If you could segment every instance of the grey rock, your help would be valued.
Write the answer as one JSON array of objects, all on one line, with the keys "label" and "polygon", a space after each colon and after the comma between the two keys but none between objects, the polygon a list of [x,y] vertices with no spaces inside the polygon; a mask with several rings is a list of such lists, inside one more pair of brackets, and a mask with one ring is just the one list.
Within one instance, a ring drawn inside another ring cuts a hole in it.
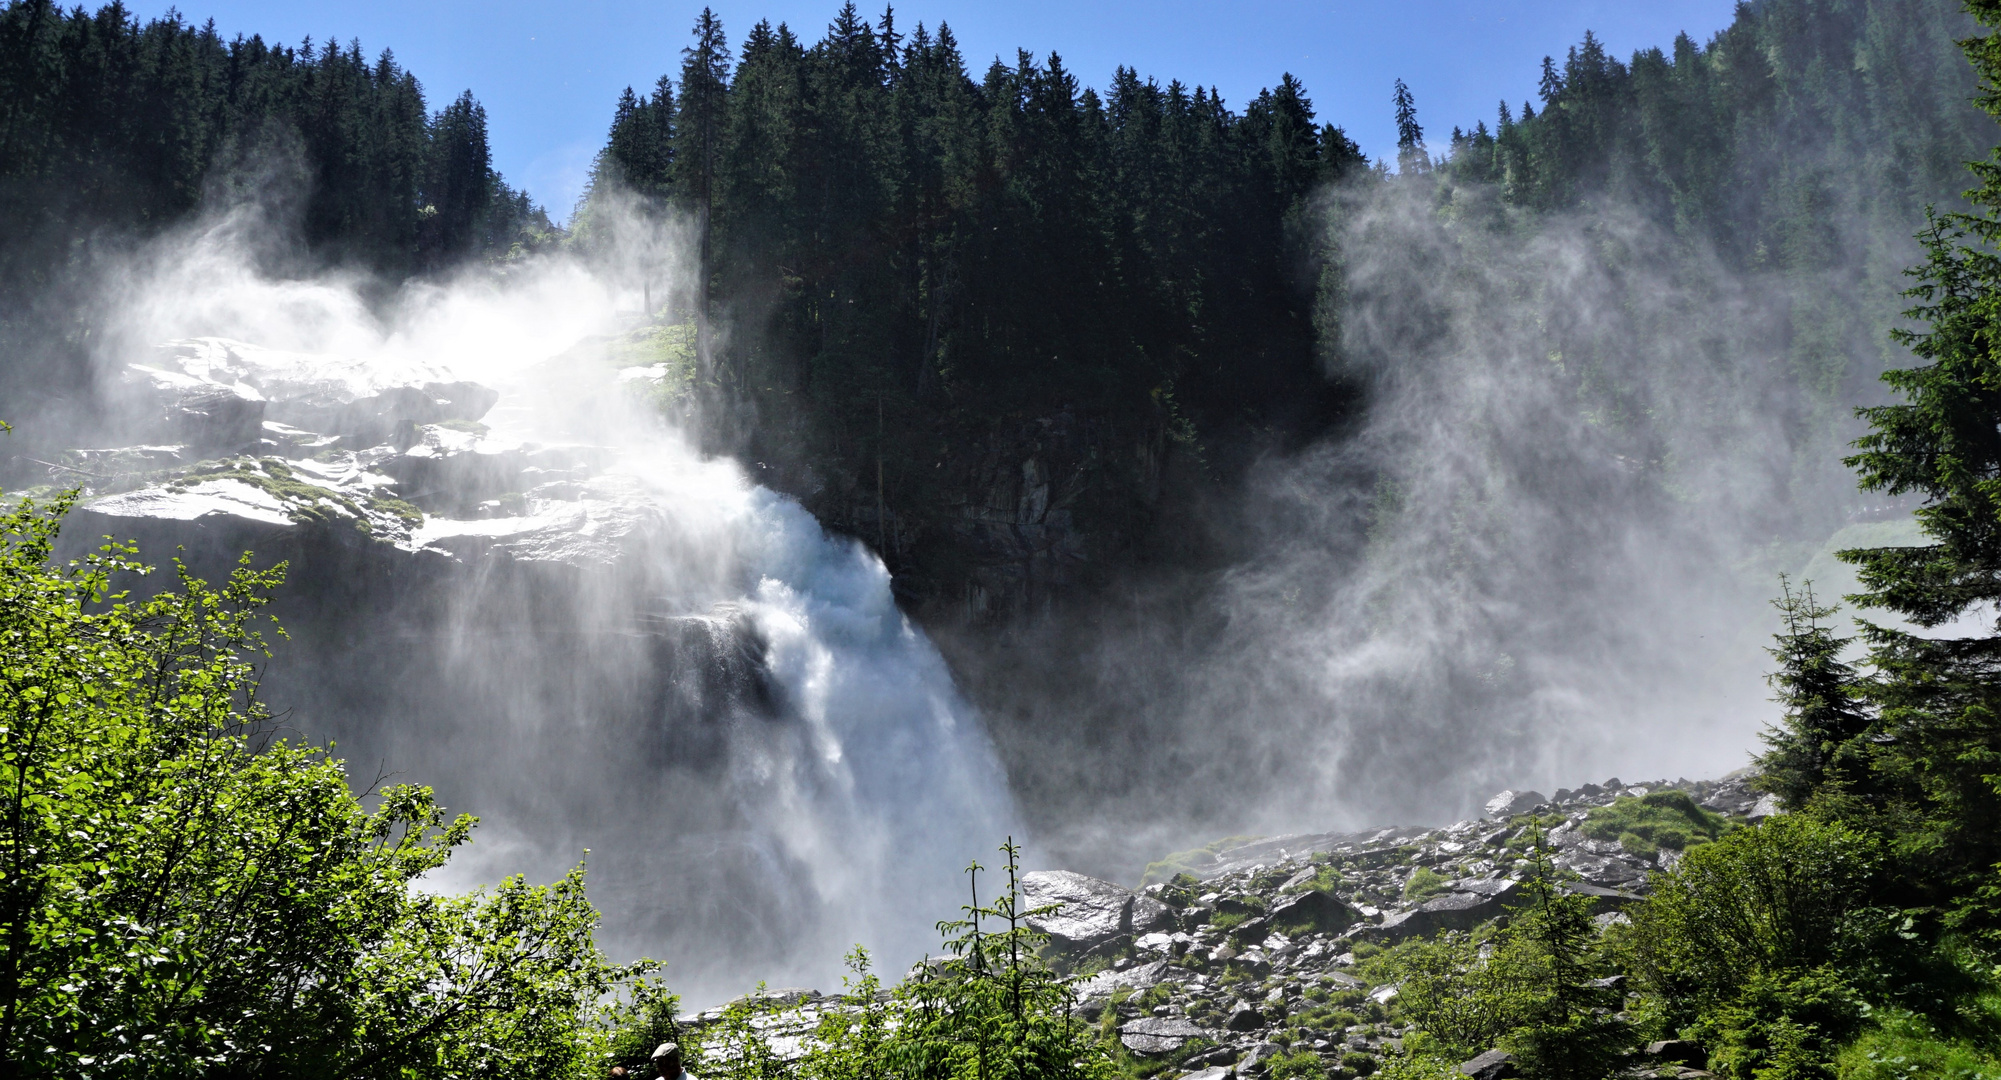
[{"label": "grey rock", "polygon": [[1679,1064],[1695,1068],[1706,1068],[1708,1056],[1698,1043],[1686,1040],[1664,1040],[1648,1044],[1645,1051],[1646,1056],[1664,1062]]},{"label": "grey rock", "polygon": [[1459,1072],[1476,1080],[1506,1080],[1517,1075],[1517,1069],[1512,1055],[1495,1048],[1458,1065]]},{"label": "grey rock", "polygon": [[1623,856],[1595,854],[1581,849],[1563,851],[1553,860],[1559,868],[1575,872],[1589,884],[1607,888],[1614,888],[1643,881],[1646,870]]},{"label": "grey rock", "polygon": [[1362,933],[1384,942],[1394,942],[1417,936],[1429,936],[1445,930],[1469,930],[1480,923],[1502,914],[1512,902],[1520,889],[1516,882],[1501,879],[1490,884],[1480,883],[1481,891],[1455,891],[1433,898],[1413,909],[1389,917],[1377,926],[1363,928]]},{"label": "grey rock", "polygon": [[1145,1017],[1122,1025],[1120,1029],[1121,1041],[1126,1047],[1136,1053],[1148,1055],[1164,1054],[1177,1050],[1190,1038],[1208,1037],[1211,1033],[1181,1017]]},{"label": "grey rock", "polygon": [[1132,1052],[1145,1056],[1155,1056],[1170,1053],[1179,1049],[1185,1043],[1185,1039],[1137,1034],[1121,1034],[1120,1039],[1123,1045]]},{"label": "grey rock", "polygon": [[1527,813],[1536,807],[1549,801],[1546,797],[1538,792],[1526,790],[1522,791],[1504,790],[1485,803],[1486,816],[1498,820],[1505,820],[1519,814]]},{"label": "grey rock", "polygon": [[134,364],[124,370],[116,383],[126,412],[149,437],[172,440],[203,448],[238,448],[256,443],[262,435],[267,403],[257,391],[241,384],[220,384],[167,367]]},{"label": "grey rock", "polygon": [[1170,977],[1174,972],[1166,960],[1137,965],[1124,970],[1104,971],[1078,982],[1073,991],[1080,997],[1109,996],[1115,989],[1126,988],[1137,990],[1147,989]]},{"label": "grey rock", "polygon": [[[519,489],[527,460],[519,446],[497,443],[474,434],[428,424],[418,430],[418,441],[400,454],[376,465],[376,469],[396,479],[400,496],[428,509],[434,505],[453,506],[465,505]],[[578,484],[574,493],[561,492],[579,498],[584,489]],[[559,482],[574,485],[574,479]]]},{"label": "grey rock", "polygon": [[1241,1032],[1260,1030],[1267,1026],[1267,1019],[1259,1009],[1248,1004],[1240,1004],[1230,1012],[1225,1025],[1227,1030]]},{"label": "grey rock", "polygon": [[1255,1072],[1262,1073],[1268,1068],[1268,1060],[1280,1052],[1280,1047],[1268,1041],[1262,1041],[1249,1048],[1237,1063],[1236,1070],[1239,1075]]},{"label": "grey rock", "polygon": [[417,362],[398,363],[286,352],[219,338],[195,338],[158,345],[147,363],[131,365],[128,385],[173,383],[192,389],[195,382],[244,400],[263,399],[263,408],[256,421],[274,420],[315,432],[351,437],[364,446],[390,439],[413,425],[452,420],[478,420],[498,401],[498,392],[474,382],[458,379],[439,366]]},{"label": "grey rock", "polygon": [[1587,897],[1591,900],[1591,911],[1594,915],[1621,910],[1645,898],[1635,893],[1586,883],[1571,883],[1560,887],[1561,891]]},{"label": "grey rock", "polygon": [[1209,1031],[1184,1018],[1176,1017],[1156,1017],[1150,1016],[1131,1021],[1120,1026],[1120,1032],[1126,1033],[1181,1038],[1209,1037]]},{"label": "grey rock", "polygon": [[1268,917],[1269,924],[1286,928],[1310,927],[1319,932],[1337,933],[1360,921],[1363,917],[1354,908],[1334,897],[1320,891],[1307,891],[1284,898],[1273,906]]},{"label": "grey rock", "polygon": [[[1088,951],[1113,943],[1134,932],[1134,914],[1139,901],[1145,902],[1146,931],[1171,928],[1172,911],[1156,901],[1138,895],[1120,885],[1068,871],[1033,871],[1023,875],[1020,886],[1024,908],[1058,905],[1054,913],[1032,917],[1026,921],[1034,929],[1049,936],[1052,943],[1067,951]],[[1169,922],[1159,926],[1162,911]]]},{"label": "grey rock", "polygon": [[1184,1074],[1183,1080],[1224,1080],[1231,1075],[1231,1071],[1227,1066],[1211,1066],[1192,1073]]},{"label": "grey rock", "polygon": [[1158,932],[1171,933],[1177,929],[1178,918],[1174,909],[1150,896],[1136,895],[1131,910],[1127,932],[1136,935]]}]

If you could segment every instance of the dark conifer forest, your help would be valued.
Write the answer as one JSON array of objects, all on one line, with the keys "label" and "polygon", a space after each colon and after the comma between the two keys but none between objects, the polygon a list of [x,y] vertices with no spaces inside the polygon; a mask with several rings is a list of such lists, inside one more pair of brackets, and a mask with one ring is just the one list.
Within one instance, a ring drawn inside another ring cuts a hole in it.
[{"label": "dark conifer forest", "polygon": [[433,109],[417,79],[387,50],[367,56],[358,41],[270,45],[258,37],[224,40],[210,24],[196,26],[176,15],[142,23],[120,4],[65,10],[49,0],[11,0],[0,13],[0,347],[8,352],[0,393],[76,393],[88,377],[79,351],[91,328],[87,302],[98,271],[135,241],[185,220],[205,203],[229,203],[233,188],[267,187],[285,201],[275,228],[295,232],[313,265],[348,264],[397,279],[482,255],[498,256],[549,231],[547,218],[492,170],[483,107],[467,92]]},{"label": "dark conifer forest", "polygon": [[[1412,95],[1400,82],[1393,99],[1401,137],[1395,161],[1371,163],[1289,74],[1249,101],[1232,105],[1204,86],[1120,69],[1096,90],[1054,56],[1027,53],[971,71],[948,28],[868,20],[851,4],[811,44],[786,26],[752,25],[735,41],[705,14],[678,66],[620,99],[575,230],[590,244],[594,207],[616,191],[687,209],[700,232],[701,296],[677,300],[698,324],[712,444],[765,464],[772,481],[885,551],[907,599],[1007,613],[1136,560],[1210,558],[1185,523],[1191,497],[1259,457],[1333,432],[1365,399],[1365,387],[1342,363],[1343,260],[1334,246],[1348,193],[1398,172],[1432,176],[1442,204],[1457,198],[1495,228],[1528,235],[1538,216],[1615,201],[1748,274],[1797,285],[1786,335],[1797,361],[1780,407],[1813,413],[1872,380],[1924,206],[1952,204],[1991,124],[1968,104],[1973,79],[1950,43],[1971,24],[1945,4],[1891,0],[1824,4],[1778,1],[1745,8],[1718,38],[1612,58],[1592,36],[1543,67],[1538,98],[1427,137]],[[1044,538],[1075,560],[983,578],[980,566],[1037,560],[951,522],[979,512],[999,468],[1036,448],[1082,539]]]}]

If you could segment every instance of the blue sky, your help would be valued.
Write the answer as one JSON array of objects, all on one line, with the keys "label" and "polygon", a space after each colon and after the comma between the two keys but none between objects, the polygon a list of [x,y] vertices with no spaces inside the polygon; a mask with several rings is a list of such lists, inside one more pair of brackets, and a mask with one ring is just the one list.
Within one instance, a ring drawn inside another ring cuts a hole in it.
[{"label": "blue sky", "polygon": [[[1120,63],[1159,79],[1215,86],[1237,107],[1289,70],[1304,82],[1321,118],[1343,126],[1371,156],[1389,156],[1395,149],[1390,97],[1395,78],[1408,81],[1434,147],[1455,126],[1492,119],[1498,99],[1532,99],[1542,55],[1558,56],[1591,29],[1622,59],[1642,46],[1667,46],[1679,31],[1703,41],[1730,22],[1734,0],[1550,0],[1536,4],[1467,0],[1281,0],[1110,2],[911,0],[895,10],[900,29],[950,23],[977,77],[996,54],[1012,61],[1016,47],[1059,54],[1087,85],[1102,86]],[[358,38],[371,56],[387,46],[422,80],[434,108],[468,87],[487,107],[496,167],[561,218],[567,216],[623,86],[648,87],[663,72],[674,71],[701,1],[571,0],[567,3],[451,0],[301,0],[280,4],[227,0],[183,0],[183,15],[196,22],[213,18],[225,36],[255,33],[280,42]],[[817,39],[838,7],[838,0],[710,0],[735,44],[758,18],[787,22],[809,42]],[[169,9],[141,1],[132,10],[147,18]]]}]

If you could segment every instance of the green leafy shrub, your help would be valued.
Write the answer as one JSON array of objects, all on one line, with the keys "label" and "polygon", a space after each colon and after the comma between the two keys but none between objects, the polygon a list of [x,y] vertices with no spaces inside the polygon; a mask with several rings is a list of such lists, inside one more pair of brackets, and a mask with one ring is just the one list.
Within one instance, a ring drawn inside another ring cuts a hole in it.
[{"label": "green leafy shrub", "polygon": [[1650,858],[1660,848],[1682,850],[1715,839],[1729,826],[1723,817],[1700,808],[1685,792],[1677,790],[1651,792],[1641,798],[1623,797],[1611,804],[1591,810],[1580,828],[1585,835],[1602,840],[1618,840],[1627,851]]},{"label": "green leafy shrub", "polygon": [[1839,972],[1827,966],[1805,972],[1761,974],[1721,1004],[1704,1012],[1684,1031],[1710,1050],[1710,1066],[1721,1075],[1746,1080],[1820,1080],[1831,1077],[1834,1048],[1860,1030],[1864,1012],[1862,1001]]},{"label": "green leafy shrub", "polygon": [[1876,936],[1872,914],[1862,908],[1881,860],[1879,845],[1863,833],[1804,815],[1784,815],[1691,850],[1675,870],[1656,876],[1654,896],[1632,912],[1631,949],[1634,974],[1665,1008],[1664,1026],[1675,1030],[1709,1011],[1725,1007],[1745,988],[1845,961],[1858,962]]},{"label": "green leafy shrub", "polygon": [[1539,872],[1527,879],[1523,901],[1508,926],[1495,931],[1484,945],[1461,933],[1401,944],[1370,964],[1384,979],[1401,983],[1396,1007],[1439,1043],[1439,1050],[1460,1060],[1496,1046],[1505,1047],[1521,1059],[1525,1074],[1555,1080],[1599,1080],[1631,1039],[1629,1030],[1611,1014],[1620,1004],[1618,993],[1595,982],[1612,967],[1598,942],[1587,898],[1558,890],[1542,847],[1533,848]]},{"label": "green leafy shrub", "polygon": [[1322,1080],[1326,1075],[1326,1069],[1320,1055],[1309,1049],[1301,1049],[1277,1055],[1269,1060],[1267,1076],[1271,1080]]},{"label": "green leafy shrub", "polygon": [[0,1061],[7,1076],[61,1078],[272,1074],[293,1077],[569,1077],[595,1071],[605,1036],[598,1001],[647,966],[612,967],[592,944],[598,915],[585,898],[581,868],[548,887],[513,879],[469,896],[441,896],[412,887],[469,837],[473,818],[448,819],[425,787],[386,787],[371,812],[350,791],[342,765],[321,749],[283,739],[257,695],[255,660],[266,652],[254,620],[284,570],[252,571],[247,560],[218,588],[176,567],[179,589],[132,603],[113,584],[152,572],[116,544],[66,569],[48,565],[68,496],[41,510],[27,504],[0,516],[0,1017]]}]

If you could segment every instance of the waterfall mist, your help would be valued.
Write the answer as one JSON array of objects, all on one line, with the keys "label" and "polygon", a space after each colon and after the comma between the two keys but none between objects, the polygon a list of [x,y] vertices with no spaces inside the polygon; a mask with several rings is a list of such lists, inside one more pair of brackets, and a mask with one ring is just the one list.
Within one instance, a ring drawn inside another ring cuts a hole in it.
[{"label": "waterfall mist", "polygon": [[[399,547],[305,540],[305,526],[278,523],[255,535],[214,525],[226,517],[118,516],[138,501],[188,500],[222,482],[113,495],[83,508],[66,539],[74,546],[130,526],[150,561],[165,562],[180,542],[196,570],[219,574],[243,546],[293,563],[275,607],[291,635],[268,665],[262,694],[303,738],[335,742],[358,790],[378,775],[436,786],[448,807],[482,817],[473,842],[433,883],[455,891],[516,873],[548,881],[588,855],[591,896],[606,915],[599,941],[615,955],[665,959],[669,983],[698,1003],[741,993],[758,980],[836,985],[844,952],[861,942],[893,971],[937,946],[932,924],[957,912],[966,864],[1020,829],[988,736],[929,641],[896,608],[882,562],[858,542],[829,535],[795,502],[753,483],[735,461],[702,458],[661,406],[666,364],[620,368],[607,342],[639,322],[637,307],[685,293],[687,237],[676,223],[633,213],[606,219],[596,255],[543,255],[391,292],[358,275],[267,273],[282,257],[283,224],[257,203],[240,204],[148,246],[104,289],[114,324],[98,349],[107,387],[137,363],[157,385],[176,380],[274,395],[354,397],[381,383],[484,385],[500,395],[482,424],[416,426],[371,449],[367,439],[308,439],[292,426],[266,423],[264,447],[310,483],[366,484],[374,471],[403,469],[401,493],[430,510]],[[129,446],[136,407],[113,399],[95,439]]]},{"label": "waterfall mist", "polygon": [[[1419,174],[1330,192],[1323,208],[1345,286],[1328,308],[1330,373],[1366,386],[1367,408],[1344,432],[1297,452],[1273,453],[1252,469],[1245,489],[1216,498],[1204,523],[1231,552],[1220,569],[1166,579],[1135,574],[1108,608],[1050,620],[997,661],[958,641],[949,650],[996,716],[1005,754],[1048,844],[1072,864],[1132,878],[1150,857],[1226,835],[1449,822],[1503,787],[1550,789],[1608,778],[1714,777],[1747,764],[1762,727],[1777,717],[1764,682],[1779,572],[1827,571],[1829,538],[1847,526],[1909,532],[1903,509],[1859,495],[1839,456],[1859,428],[1852,406],[1880,400],[1875,375],[1898,360],[1886,337],[1915,243],[1876,222],[1836,222],[1830,246],[1845,253],[1820,274],[1745,271],[1615,199],[1548,215],[1511,209],[1490,189]],[[1053,671],[1048,692],[1011,691],[1003,672],[1033,661]],[[1862,306],[1866,318],[1830,317],[1842,304]]]}]

